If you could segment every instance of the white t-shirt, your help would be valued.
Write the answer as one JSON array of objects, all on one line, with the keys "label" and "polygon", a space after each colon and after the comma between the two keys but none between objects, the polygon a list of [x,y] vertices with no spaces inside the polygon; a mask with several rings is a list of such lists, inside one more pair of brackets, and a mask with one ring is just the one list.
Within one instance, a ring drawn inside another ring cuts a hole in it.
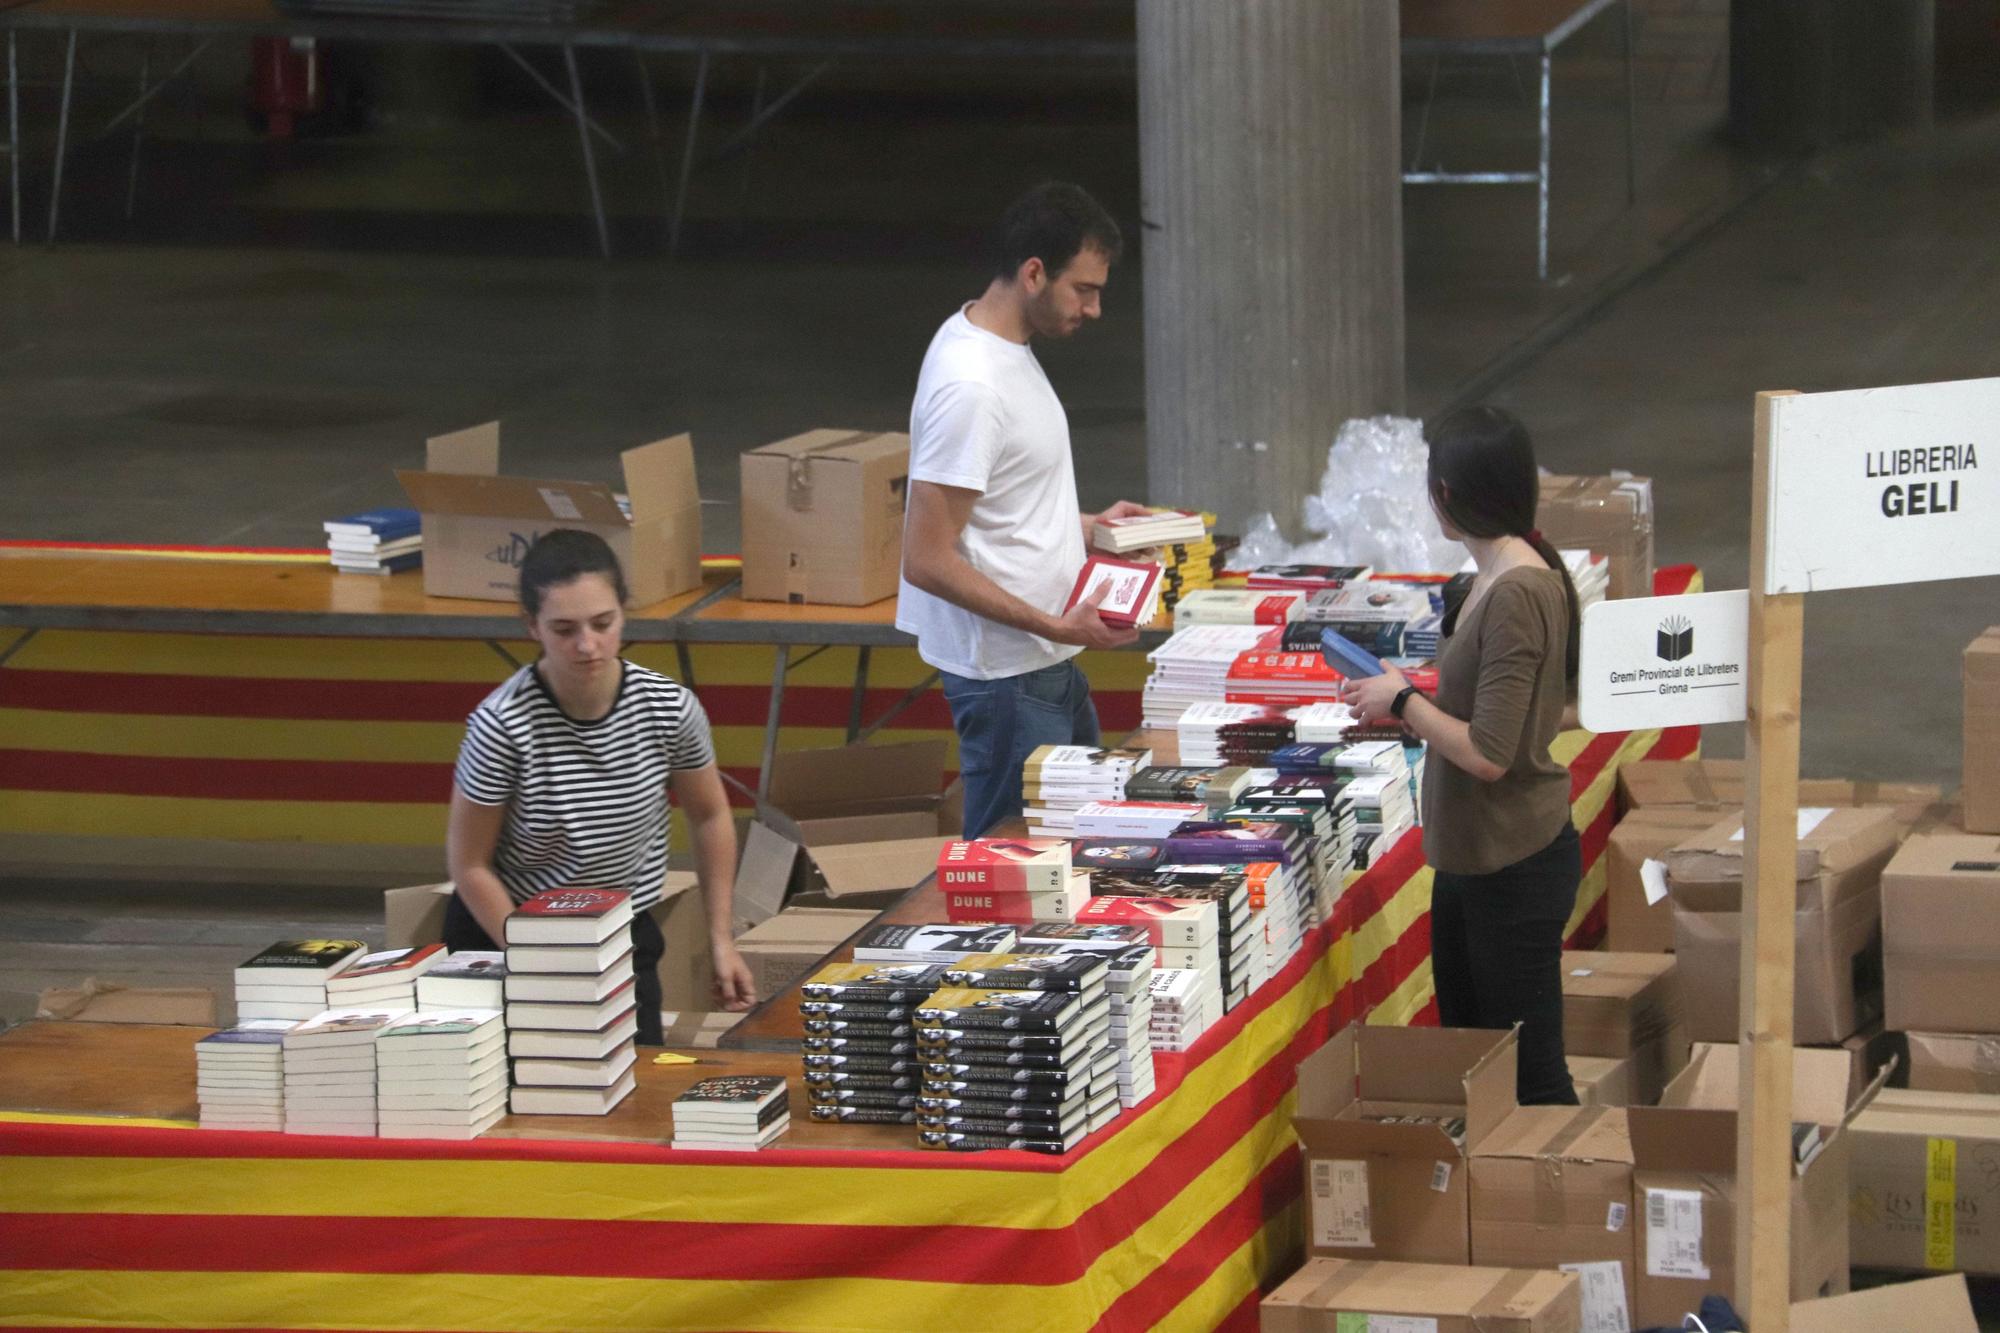
[{"label": "white t-shirt", "polygon": [[[1049,614],[1059,614],[1086,559],[1066,414],[1032,350],[973,325],[962,308],[942,325],[923,360],[912,410],[910,479],[980,492],[958,544],[965,559],[1002,589]],[[933,667],[973,679],[1007,678],[1064,661],[1082,651],[984,618],[902,581],[896,626],[918,637],[920,656]]]}]

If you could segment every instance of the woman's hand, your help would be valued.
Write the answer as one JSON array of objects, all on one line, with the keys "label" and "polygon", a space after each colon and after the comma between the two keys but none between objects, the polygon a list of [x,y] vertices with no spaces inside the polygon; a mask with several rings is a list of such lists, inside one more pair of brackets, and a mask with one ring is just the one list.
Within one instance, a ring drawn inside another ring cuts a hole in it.
[{"label": "woman's hand", "polygon": [[712,958],[714,974],[714,994],[722,1009],[731,1012],[743,1012],[754,1006],[758,999],[752,973],[733,941],[717,941],[712,944]]},{"label": "woman's hand", "polygon": [[1386,719],[1394,721],[1389,708],[1395,698],[1409,683],[1401,671],[1384,661],[1382,674],[1373,677],[1346,680],[1341,687],[1340,700],[1354,709],[1362,725],[1374,725]]}]

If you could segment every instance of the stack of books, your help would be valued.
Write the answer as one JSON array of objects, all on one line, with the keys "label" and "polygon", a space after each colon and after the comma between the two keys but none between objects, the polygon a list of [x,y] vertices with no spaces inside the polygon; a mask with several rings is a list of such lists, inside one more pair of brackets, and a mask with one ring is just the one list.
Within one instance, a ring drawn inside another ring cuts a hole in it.
[{"label": "stack of books", "polygon": [[1105,987],[1109,1005],[1109,1044],[1117,1059],[1110,1069],[1118,1085],[1120,1104],[1129,1109],[1148,1098],[1156,1086],[1149,1027],[1151,1009],[1150,984],[1155,968],[1155,952],[1142,929],[1120,926],[1083,926],[1072,923],[1039,923],[1024,929],[1023,939],[1011,952],[1027,955],[1046,953],[1092,953],[1102,957],[1106,965]]},{"label": "stack of books", "polygon": [[1016,972],[1017,979],[1078,989],[942,988],[917,1008],[915,1034],[923,1060],[923,1080],[917,1105],[920,1145],[943,1150],[1015,1149],[1047,1153],[1066,1153],[1097,1125],[1108,1124],[1119,1110],[1115,1077],[1098,1084],[1098,1069],[1116,1067],[1109,1046],[1109,1006],[1100,963],[1087,983],[1052,971]]},{"label": "stack of books", "polygon": [[1031,835],[1062,837],[1073,831],[1074,812],[1080,806],[1094,800],[1124,800],[1126,786],[1133,773],[1151,762],[1151,751],[1142,747],[1104,748],[1069,745],[1051,745],[1038,747],[1023,764],[1024,813]]},{"label": "stack of books", "polygon": [[1218,996],[1221,992],[1220,913],[1216,901],[1176,899],[1149,895],[1135,897],[1111,895],[1092,898],[1078,917],[1081,924],[1135,926],[1145,931],[1148,943],[1154,948],[1156,968],[1190,969],[1203,973]]},{"label": "stack of books", "polygon": [[1175,630],[1202,625],[1281,626],[1295,619],[1308,594],[1300,590],[1210,589],[1188,592],[1174,606],[1174,626]]},{"label": "stack of books", "polygon": [[1441,650],[1443,613],[1434,610],[1430,615],[1410,626],[1405,633],[1405,653],[1408,658],[1433,661]]},{"label": "stack of books", "polygon": [[1353,744],[1340,753],[1338,767],[1355,775],[1341,793],[1353,807],[1356,821],[1357,870],[1372,865],[1377,852],[1385,852],[1418,823],[1413,780],[1406,748],[1397,742],[1381,741]]},{"label": "stack of books", "polygon": [[272,945],[234,969],[234,986],[238,1023],[254,1019],[280,1019],[298,1021],[316,1016],[329,1008],[327,982],[362,956],[367,948],[360,940],[311,940],[284,941]]},{"label": "stack of books", "polygon": [[439,943],[363,954],[326,981],[327,1007],[351,1009],[370,1008],[413,1010],[417,1007],[416,986],[417,980],[446,956],[444,946]]},{"label": "stack of books", "polygon": [[1129,798],[1135,801],[1198,804],[1210,810],[1223,808],[1233,803],[1252,782],[1252,769],[1240,765],[1227,767],[1153,766],[1140,771],[1128,786]]},{"label": "stack of books", "polygon": [[936,866],[937,885],[943,894],[948,921],[1016,924],[1039,920],[1073,920],[1077,908],[1088,898],[1087,877],[1073,877],[1069,842],[1054,838],[983,838],[947,842],[940,850]]},{"label": "stack of books", "polygon": [[1214,767],[1223,765],[1260,766],[1267,763],[1272,752],[1293,740],[1296,725],[1285,710],[1257,703],[1237,702],[1203,702],[1187,708],[1175,724],[1179,757],[1184,764]]},{"label": "stack of books", "polygon": [[1092,526],[1091,543],[1093,549],[1119,555],[1170,545],[1203,542],[1208,535],[1202,514],[1172,509],[1156,509],[1148,514],[1097,520]]},{"label": "stack of books", "polygon": [[377,1103],[375,1039],[403,1010],[334,1010],[302,1023],[283,1034],[285,1133],[321,1135],[375,1136],[377,1129]]},{"label": "stack of books", "polygon": [[878,925],[867,928],[856,940],[852,952],[855,963],[948,964],[972,954],[1007,951],[1018,941],[1015,928],[1007,925],[930,923],[901,925]]},{"label": "stack of books", "polygon": [[801,1009],[804,1021],[803,1061],[810,1116],[816,1121],[856,1123],[915,1123],[921,1075],[912,1029],[915,1008],[943,983],[946,964],[852,962],[825,965],[801,984]]},{"label": "stack of books", "polygon": [[1230,625],[1202,625],[1176,630],[1166,641],[1147,655],[1152,668],[1143,690],[1143,727],[1164,730],[1173,728],[1192,704],[1224,700],[1231,668],[1241,654],[1278,641],[1283,633],[1281,627]]},{"label": "stack of books", "polygon": [[[1234,1008],[1268,977],[1263,912],[1251,908],[1247,878],[1240,867],[1223,865],[1175,864],[1169,868],[1141,873],[1094,872],[1091,885],[1098,895],[1093,901],[1122,898],[1148,902],[1213,904],[1216,926],[1212,947],[1217,983],[1225,1010]],[[1204,943],[1192,943],[1193,952],[1174,961],[1205,967],[1211,955]]]},{"label": "stack of books", "polygon": [[1245,581],[1247,588],[1264,590],[1277,589],[1303,590],[1309,593],[1327,590],[1337,590],[1349,584],[1368,580],[1373,572],[1371,567],[1362,565],[1297,564],[1274,564],[1255,567],[1248,571]]},{"label": "stack of books", "polygon": [[416,979],[416,1008],[421,1011],[453,1009],[503,1009],[505,1005],[505,954],[501,951],[477,951],[463,950],[450,953],[434,964]]},{"label": "stack of books", "polygon": [[[1231,703],[1252,704],[1277,712],[1335,700],[1345,683],[1341,674],[1328,664],[1319,648],[1294,650],[1279,646],[1243,652],[1231,664],[1225,680],[1225,699]],[[1286,734],[1285,741],[1293,740],[1293,734]]]},{"label": "stack of books", "polygon": [[1150,1020],[1151,1041],[1155,1051],[1185,1052],[1222,1014],[1220,997],[1209,978],[1198,970],[1165,968],[1155,971],[1151,983],[1152,1006]]},{"label": "stack of books", "polygon": [[1182,823],[1203,817],[1209,808],[1203,803],[1183,801],[1144,801],[1129,800],[1118,802],[1092,802],[1077,811],[1075,836],[1080,839],[1163,839]]},{"label": "stack of books", "polygon": [[197,1089],[200,1128],[279,1132],[284,1126],[283,1034],[295,1025],[289,1020],[255,1019],[213,1033],[196,1043]]},{"label": "stack of books", "polygon": [[479,1136],[506,1115],[508,1076],[502,1015],[496,1007],[407,1013],[389,1022],[376,1037],[378,1128],[383,1137],[468,1140]]},{"label": "stack of books", "polygon": [[1332,627],[1363,650],[1381,658],[1407,658],[1410,654],[1409,636],[1414,627],[1430,619],[1435,612],[1427,591],[1406,584],[1372,581],[1317,593],[1308,600],[1299,617],[1299,630],[1314,634]]},{"label": "stack of books", "polygon": [[506,920],[505,1018],[515,1086],[510,1103],[515,1114],[607,1114],[634,1088],[636,1012],[632,954],[630,894],[618,889],[571,888],[547,890],[523,902]]},{"label": "stack of books", "polygon": [[740,1151],[753,1151],[765,1148],[788,1131],[790,1123],[788,1089],[784,1078],[773,1075],[734,1075],[702,1079],[677,1097],[672,1106],[672,1145],[677,1148]]},{"label": "stack of books", "polygon": [[386,508],[367,511],[323,523],[331,561],[338,572],[384,575],[417,567],[421,562],[420,518],[416,509]]},{"label": "stack of books", "polygon": [[1241,810],[1262,818],[1285,819],[1288,811],[1303,810],[1311,812],[1307,822],[1319,843],[1308,853],[1316,869],[1308,891],[1312,899],[1311,920],[1326,921],[1345,886],[1346,874],[1353,868],[1357,821],[1353,804],[1344,791],[1353,780],[1352,772],[1336,772],[1317,775],[1283,775],[1267,786],[1246,794]]},{"label": "stack of books", "polygon": [[1345,703],[1321,701],[1298,709],[1294,712],[1295,740],[1301,743],[1326,744],[1340,744],[1359,726],[1359,720],[1351,707]]}]

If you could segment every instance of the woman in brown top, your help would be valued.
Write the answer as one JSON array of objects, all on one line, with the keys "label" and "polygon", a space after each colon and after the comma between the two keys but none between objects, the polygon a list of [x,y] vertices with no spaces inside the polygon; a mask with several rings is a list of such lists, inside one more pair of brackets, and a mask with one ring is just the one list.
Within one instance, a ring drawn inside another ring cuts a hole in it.
[{"label": "woman in brown top", "polygon": [[1418,693],[1396,670],[1348,685],[1344,696],[1368,722],[1396,716],[1429,745],[1423,801],[1425,855],[1434,871],[1431,923],[1434,976],[1441,1024],[1454,1027],[1503,1028],[1521,1024],[1517,1089],[1522,1104],[1577,1103],[1563,1051],[1560,952],[1581,877],[1580,841],[1570,819],[1570,776],[1549,754],[1576,676],[1579,627],[1576,594],[1560,557],[1535,528],[1539,481],[1531,442],[1521,422],[1500,408],[1481,407],[1456,411],[1429,428],[1429,489],[1445,534],[1470,548],[1478,572],[1466,599],[1444,623],[1436,699]]}]

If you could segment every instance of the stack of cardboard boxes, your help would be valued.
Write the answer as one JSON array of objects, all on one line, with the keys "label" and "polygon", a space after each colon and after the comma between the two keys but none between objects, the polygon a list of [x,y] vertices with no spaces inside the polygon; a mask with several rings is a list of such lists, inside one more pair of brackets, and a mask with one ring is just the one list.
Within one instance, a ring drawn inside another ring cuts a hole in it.
[{"label": "stack of cardboard boxes", "polygon": [[1571,1073],[1584,1106],[1652,1105],[1686,1062],[1690,1041],[1684,1018],[1675,959],[1664,954],[1572,951],[1563,956],[1564,1044]]}]

